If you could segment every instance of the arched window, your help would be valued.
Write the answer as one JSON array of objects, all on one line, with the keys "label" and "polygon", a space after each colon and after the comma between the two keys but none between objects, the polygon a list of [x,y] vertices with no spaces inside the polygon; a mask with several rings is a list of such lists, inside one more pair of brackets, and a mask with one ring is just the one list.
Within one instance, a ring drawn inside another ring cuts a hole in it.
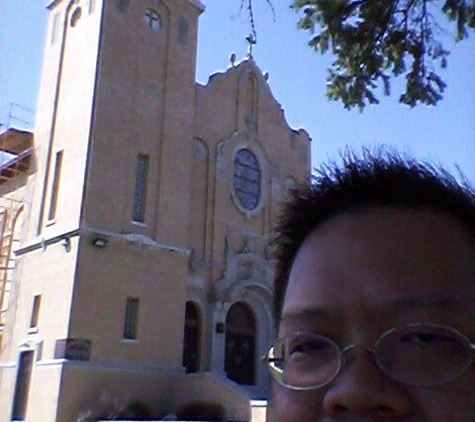
[{"label": "arched window", "polygon": [[70,19],[70,23],[71,27],[75,27],[77,24],[77,23],[81,17],[82,13],[82,11],[81,7],[76,7],[76,8],[72,14]]},{"label": "arched window", "polygon": [[149,8],[145,10],[144,16],[144,20],[147,26],[155,32],[159,32],[161,27],[161,22],[159,14],[154,10]]},{"label": "arched window", "polygon": [[247,211],[251,211],[255,209],[259,203],[261,191],[261,173],[258,160],[254,154],[247,148],[242,148],[237,151],[234,160],[233,185],[235,196],[239,202],[240,206]]},{"label": "arched window", "polygon": [[226,320],[225,353],[225,372],[230,379],[240,384],[252,385],[255,384],[255,368],[256,324],[254,315],[247,305],[241,302],[237,302],[231,306],[227,315]]},{"label": "arched window", "polygon": [[196,304],[190,301],[186,302],[185,315],[184,338],[183,354],[182,363],[187,373],[197,372],[199,369],[200,353],[201,321],[200,312]]}]

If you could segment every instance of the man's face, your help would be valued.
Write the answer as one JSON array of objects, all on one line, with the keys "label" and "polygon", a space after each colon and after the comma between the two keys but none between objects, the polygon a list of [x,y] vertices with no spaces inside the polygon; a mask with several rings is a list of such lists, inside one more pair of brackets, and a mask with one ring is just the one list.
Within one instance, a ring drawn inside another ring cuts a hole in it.
[{"label": "man's face", "polygon": [[[461,223],[447,214],[421,210],[406,210],[391,208],[376,208],[365,211],[340,215],[325,223],[310,234],[298,252],[291,270],[283,307],[279,336],[302,331],[322,334],[332,339],[342,348],[354,344],[371,348],[382,333],[389,329],[415,323],[432,323],[453,327],[475,342],[475,242]],[[352,350],[350,361],[333,381],[321,388],[309,391],[295,391],[277,384],[273,385],[273,409],[276,422],[326,422],[339,421],[360,422],[381,421],[434,422],[475,422],[475,363],[456,380],[446,384],[429,387],[419,387],[398,382],[384,375],[376,364],[374,355],[361,348]]]}]

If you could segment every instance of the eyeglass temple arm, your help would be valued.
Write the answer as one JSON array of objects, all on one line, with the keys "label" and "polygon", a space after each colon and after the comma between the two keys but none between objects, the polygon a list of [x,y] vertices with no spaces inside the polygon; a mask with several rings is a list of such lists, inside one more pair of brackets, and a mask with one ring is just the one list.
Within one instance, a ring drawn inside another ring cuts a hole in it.
[{"label": "eyeglass temple arm", "polygon": [[[281,361],[283,360],[281,358],[271,357],[265,355],[260,358],[260,359],[262,363],[269,363]],[[474,346],[475,348],[475,345],[473,345]]]}]

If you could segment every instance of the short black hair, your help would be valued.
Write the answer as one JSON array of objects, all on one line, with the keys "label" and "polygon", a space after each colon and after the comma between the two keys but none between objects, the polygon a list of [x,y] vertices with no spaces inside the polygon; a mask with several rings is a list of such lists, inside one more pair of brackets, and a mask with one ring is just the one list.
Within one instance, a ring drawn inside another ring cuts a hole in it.
[{"label": "short black hair", "polygon": [[277,327],[279,323],[289,275],[296,255],[303,242],[313,230],[336,215],[360,210],[375,206],[427,209],[441,211],[456,217],[475,234],[475,192],[460,172],[460,182],[447,171],[439,167],[391,152],[381,150],[374,154],[368,150],[363,150],[362,156],[358,156],[347,150],[342,156],[342,163],[338,165],[334,162],[322,166],[311,179],[304,182],[291,192],[284,204],[276,225],[274,241],[275,274],[274,316]]}]

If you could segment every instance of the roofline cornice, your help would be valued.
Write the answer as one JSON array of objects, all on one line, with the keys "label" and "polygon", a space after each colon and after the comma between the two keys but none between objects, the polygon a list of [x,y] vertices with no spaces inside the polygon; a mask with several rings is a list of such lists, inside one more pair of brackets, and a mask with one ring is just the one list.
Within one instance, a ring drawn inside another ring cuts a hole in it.
[{"label": "roofline cornice", "polygon": [[199,9],[203,12],[204,10],[205,12],[206,6],[199,0],[185,0],[187,1],[198,8]]},{"label": "roofline cornice", "polygon": [[[206,7],[200,0],[185,0],[196,7],[202,11],[202,12],[205,11]],[[52,0],[54,1],[48,0],[47,2],[47,6],[45,6],[49,9],[51,9],[55,7],[57,3],[61,2],[63,0]]]}]

